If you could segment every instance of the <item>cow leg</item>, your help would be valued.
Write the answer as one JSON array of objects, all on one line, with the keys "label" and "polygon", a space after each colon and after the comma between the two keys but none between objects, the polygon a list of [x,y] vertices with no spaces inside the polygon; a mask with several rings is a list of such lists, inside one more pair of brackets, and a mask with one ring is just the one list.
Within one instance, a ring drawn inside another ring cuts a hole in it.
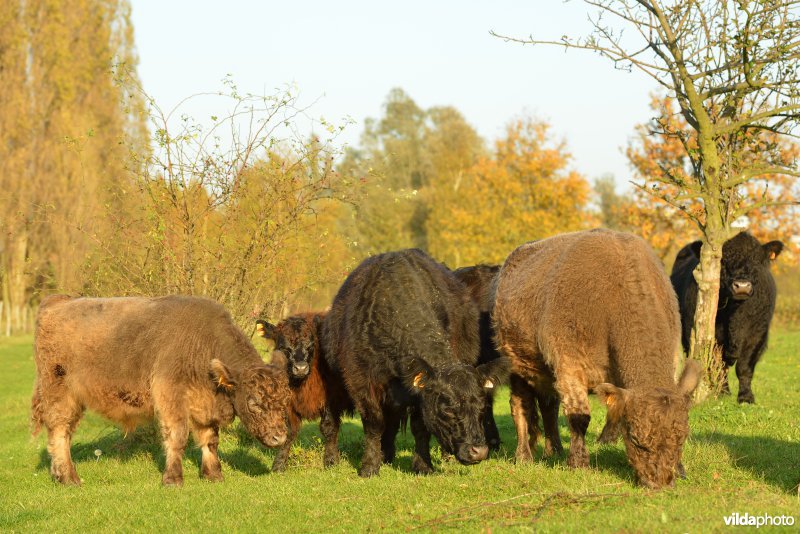
[{"label": "cow leg", "polygon": [[328,467],[336,465],[339,461],[340,455],[338,445],[338,439],[341,422],[341,412],[335,411],[328,407],[323,410],[320,422],[320,430],[323,436],[324,444],[323,466]]},{"label": "cow leg", "polygon": [[295,440],[299,431],[301,424],[301,418],[290,408],[288,417],[287,434],[287,438],[279,448],[274,459],[272,467],[272,472],[281,472],[285,471],[287,462],[290,452],[291,447]]},{"label": "cow leg", "polygon": [[560,395],[564,406],[564,410],[570,430],[571,437],[569,453],[567,461],[568,466],[575,468],[589,466],[589,457],[585,441],[585,437],[590,421],[590,415],[588,393],[588,389],[582,380],[562,374],[556,382],[556,388]]},{"label": "cow leg", "polygon": [[736,363],[736,373],[739,380],[739,392],[737,397],[738,403],[756,403],[751,388],[751,383],[753,376],[755,367],[766,348],[767,337],[765,334],[755,345],[752,350],[745,349]]},{"label": "cow leg", "polygon": [[359,409],[360,410],[365,437],[365,442],[364,453],[362,459],[362,464],[359,470],[359,476],[364,477],[370,477],[379,474],[380,467],[382,462],[381,440],[385,427],[382,408],[375,398],[368,396],[360,403]]},{"label": "cow leg", "polygon": [[554,454],[561,454],[563,450],[558,427],[558,415],[560,403],[558,395],[554,394],[537,394],[537,400],[543,421],[544,433],[545,435],[543,457],[549,457]]},{"label": "cow leg", "polygon": [[430,442],[431,434],[424,423],[420,409],[416,407],[411,410],[410,422],[412,433],[415,439],[415,452],[412,461],[412,471],[417,474],[429,474],[433,472],[432,462],[430,454]]},{"label": "cow leg", "polygon": [[165,470],[162,477],[162,484],[166,486],[173,485],[179,486],[183,484],[183,478],[182,459],[188,440],[189,428],[185,419],[177,418],[164,419],[162,415],[161,424],[161,429],[164,449],[166,457],[165,465]]},{"label": "cow leg", "polygon": [[493,414],[493,406],[494,400],[493,395],[487,394],[486,396],[483,422],[485,437],[490,450],[495,451],[499,449],[500,443],[500,435]]},{"label": "cow leg", "polygon": [[195,440],[201,451],[201,469],[200,476],[210,481],[218,482],[223,480],[220,460],[218,455],[219,437],[219,429],[217,425],[202,425],[194,422],[193,427],[193,432]]},{"label": "cow leg", "polygon": [[71,439],[83,413],[83,408],[68,395],[58,400],[52,399],[44,416],[44,422],[48,432],[48,443],[47,447],[51,460],[50,473],[54,480],[63,484],[72,485],[80,485],[81,481],[71,458]]},{"label": "cow leg", "polygon": [[515,456],[517,462],[530,462],[534,459],[532,452],[535,448],[539,433],[538,422],[538,415],[535,402],[535,390],[518,375],[512,374],[510,382],[511,388],[510,406],[517,436],[517,445]]},{"label": "cow leg", "polygon": [[401,423],[401,416],[403,409],[395,409],[391,407],[384,407],[384,417],[385,427],[381,439],[381,447],[383,458],[383,463],[391,464],[394,459],[396,450],[395,443],[395,439],[399,431]]}]

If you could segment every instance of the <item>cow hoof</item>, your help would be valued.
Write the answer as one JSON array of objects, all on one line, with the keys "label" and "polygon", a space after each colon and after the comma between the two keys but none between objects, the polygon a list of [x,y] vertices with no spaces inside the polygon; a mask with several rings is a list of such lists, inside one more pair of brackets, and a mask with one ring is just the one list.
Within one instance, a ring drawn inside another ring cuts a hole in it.
[{"label": "cow hoof", "polygon": [[433,473],[433,469],[431,465],[427,463],[420,458],[416,457],[412,461],[412,470],[415,474],[420,475],[427,475]]},{"label": "cow hoof", "polygon": [[323,464],[325,468],[329,468],[334,466],[339,463],[340,457],[339,453],[337,450],[336,453],[328,454],[326,453],[323,459]]},{"label": "cow hoof", "polygon": [[363,478],[369,478],[373,476],[377,476],[379,473],[379,466],[363,466],[358,470],[358,475]]},{"label": "cow hoof", "polygon": [[755,402],[754,397],[752,393],[748,393],[743,395],[739,393],[738,399],[738,403],[742,404],[745,403],[750,404],[754,404]]},{"label": "cow hoof", "polygon": [[567,460],[567,465],[571,468],[589,468],[589,460],[588,455],[570,455]]},{"label": "cow hoof", "polygon": [[74,485],[79,486],[81,485],[81,481],[73,467],[68,468],[63,470],[57,467],[51,467],[51,477],[57,482],[64,485]]},{"label": "cow hoof", "polygon": [[203,476],[204,479],[210,482],[221,482],[225,479],[224,478],[221,472],[216,472],[218,473],[205,473]]},{"label": "cow hoof", "polygon": [[183,476],[175,476],[169,475],[169,476],[165,474],[162,479],[162,486],[181,487],[183,484]]},{"label": "cow hoof", "polygon": [[533,458],[530,451],[526,451],[522,452],[518,450],[515,455],[515,460],[517,464],[531,463],[533,462]]},{"label": "cow hoof", "polygon": [[286,463],[284,462],[275,462],[270,470],[274,473],[281,473],[285,471],[286,469]]}]

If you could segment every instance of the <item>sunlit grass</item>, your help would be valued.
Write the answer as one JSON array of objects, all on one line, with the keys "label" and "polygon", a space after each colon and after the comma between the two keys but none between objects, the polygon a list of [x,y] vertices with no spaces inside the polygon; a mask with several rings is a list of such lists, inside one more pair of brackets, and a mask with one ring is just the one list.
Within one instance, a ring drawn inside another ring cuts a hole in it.
[{"label": "sunlit grass", "polygon": [[[44,436],[31,440],[28,430],[29,401],[34,372],[30,338],[0,338],[0,363],[5,375],[0,388],[0,531],[149,531],[202,530],[294,532],[433,529],[572,531],[711,531],[724,529],[723,517],[734,512],[757,514],[793,514],[800,523],[800,420],[800,331],[775,331],[769,349],[756,371],[754,390],[758,404],[739,406],[731,396],[705,402],[691,414],[692,434],[685,447],[684,461],[689,477],[673,490],[652,492],[636,487],[621,444],[600,446],[595,441],[604,421],[603,411],[593,398],[593,415],[588,438],[593,469],[574,471],[567,468],[563,457],[516,466],[512,460],[515,442],[506,389],[500,392],[495,409],[504,444],[499,454],[476,466],[465,467],[433,450],[437,473],[423,478],[410,473],[412,436],[401,436],[394,465],[382,467],[380,477],[362,481],[355,472],[363,450],[360,420],[345,420],[341,442],[343,461],[333,469],[322,469],[320,436],[315,422],[305,425],[284,474],[270,474],[273,452],[261,448],[235,424],[223,434],[220,448],[225,482],[216,485],[199,479],[199,450],[189,449],[184,461],[185,485],[180,489],[160,487],[163,455],[155,427],[143,427],[124,439],[122,432],[93,414],[84,417],[71,449],[84,485],[79,488],[61,487],[50,481]],[[568,446],[568,431],[561,421],[562,438]],[[735,375],[731,373],[733,392],[737,391]]]}]

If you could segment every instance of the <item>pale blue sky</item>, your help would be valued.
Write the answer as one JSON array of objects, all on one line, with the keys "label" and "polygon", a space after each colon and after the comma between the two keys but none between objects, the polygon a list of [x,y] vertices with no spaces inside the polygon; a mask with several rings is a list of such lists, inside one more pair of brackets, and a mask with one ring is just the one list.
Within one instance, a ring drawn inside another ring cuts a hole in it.
[{"label": "pale blue sky", "polygon": [[[606,173],[614,174],[618,184],[627,183],[631,174],[622,151],[633,134],[634,125],[649,119],[649,94],[657,87],[642,74],[616,71],[609,61],[590,53],[508,43],[489,35],[489,31],[518,36],[558,37],[586,33],[588,8],[582,2],[557,0],[433,1],[288,1],[132,0],[133,20],[140,62],[139,71],[145,89],[165,109],[191,94],[222,89],[221,79],[230,72],[241,91],[261,93],[293,82],[301,92],[301,100],[307,104],[319,98],[311,113],[336,122],[347,115],[356,121],[339,140],[356,145],[366,117],[379,117],[385,97],[392,87],[401,87],[421,106],[454,105],[488,142],[499,136],[508,120],[524,112],[550,121],[557,136],[565,140],[573,158],[572,166],[592,180]],[[210,115],[221,110],[205,109],[196,112]]]}]

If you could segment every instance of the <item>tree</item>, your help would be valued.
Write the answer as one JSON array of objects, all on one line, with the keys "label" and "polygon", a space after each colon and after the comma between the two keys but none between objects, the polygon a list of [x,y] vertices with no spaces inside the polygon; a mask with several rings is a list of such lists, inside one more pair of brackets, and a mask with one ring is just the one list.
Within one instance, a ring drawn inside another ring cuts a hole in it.
[{"label": "tree", "polygon": [[[669,122],[669,129],[676,131],[683,131],[690,147],[696,147],[695,135],[681,115],[676,113],[673,98],[653,96],[651,104],[655,117],[648,123],[636,126],[636,135],[625,151],[634,171],[636,181],[645,186],[634,191],[633,200],[621,210],[625,218],[632,219],[631,228],[647,238],[659,253],[666,253],[661,258],[671,262],[678,249],[690,240],[698,238],[700,233],[686,227],[686,219],[676,218],[676,209],[645,191],[658,186],[662,193],[674,197],[680,194],[679,188],[666,182],[664,168],[688,181],[692,173],[691,158],[684,146],[676,137],[654,136],[650,132],[661,122]],[[800,181],[787,174],[773,174],[743,184],[738,194],[744,198],[755,198],[768,183],[771,197],[780,203],[761,207],[751,212],[735,224],[738,229],[746,228],[762,241],[781,239],[791,251],[796,253],[797,248],[791,236],[800,235],[800,219],[797,208],[790,203],[792,198],[797,198],[800,191]],[[787,165],[800,156],[800,147],[790,140],[768,132],[763,135],[763,142],[781,145],[780,151]],[[687,210],[696,214],[702,214],[702,206],[698,199],[686,203]],[[755,145],[749,149],[764,150],[761,146]]]},{"label": "tree", "polygon": [[112,208],[107,214],[111,224],[90,234],[96,247],[86,267],[87,292],[94,294],[135,295],[187,294],[208,296],[223,304],[242,328],[254,327],[253,316],[282,317],[297,296],[327,283],[340,282],[349,256],[346,244],[334,231],[341,203],[349,201],[350,189],[333,167],[335,152],[329,141],[298,138],[284,127],[306,110],[298,106],[296,97],[285,90],[269,95],[240,94],[231,82],[226,92],[217,95],[232,112],[214,117],[210,128],[197,123],[178,108],[164,112],[149,98],[155,149],[132,163],[128,193],[130,210],[120,215]]},{"label": "tree", "polygon": [[368,119],[361,140],[362,149],[349,149],[338,170],[364,184],[355,214],[356,230],[353,240],[366,255],[409,247],[417,247],[427,250],[432,246],[428,220],[434,191],[451,187],[465,170],[474,164],[483,152],[483,141],[457,110],[451,107],[434,107],[422,110],[403,90],[395,88],[390,92],[384,105],[384,115],[378,120]]},{"label": "tree", "polygon": [[516,246],[527,241],[585,228],[589,187],[583,176],[567,169],[569,158],[562,143],[554,142],[548,137],[549,125],[525,117],[511,122],[507,127],[505,136],[495,142],[494,155],[482,157],[448,188],[436,190],[432,203],[429,221],[432,254],[454,267],[484,262],[501,263]]},{"label": "tree", "polygon": [[[658,183],[643,189],[687,216],[701,232],[703,241],[700,264],[695,274],[699,290],[690,354],[710,364],[714,359],[714,322],[717,309],[722,245],[734,232],[733,221],[765,206],[786,203],[775,199],[767,186],[760,187],[757,197],[746,193],[743,185],[762,182],[771,175],[800,176],[796,163],[786,158],[781,143],[768,142],[770,138],[795,138],[800,110],[800,27],[796,22],[800,1],[768,0],[725,2],[710,0],[664,2],[659,0],[584,0],[597,11],[591,35],[576,40],[565,35],[559,40],[535,39],[510,39],[531,44],[545,44],[592,51],[612,61],[615,67],[648,75],[674,98],[692,136],[665,116],[654,122],[653,132],[679,141],[690,158],[689,174],[665,167],[656,179]],[[662,185],[677,188],[677,195],[661,190]],[[703,207],[699,213],[690,208],[697,204]]]},{"label": "tree", "polygon": [[120,140],[125,136],[142,141],[144,134],[141,102],[116,83],[113,66],[125,64],[135,73],[136,60],[131,36],[130,9],[127,0],[77,0],[68,4],[38,0],[11,0],[0,4],[0,228],[0,275],[5,333],[30,327],[30,308],[42,290],[79,291],[82,284],[80,270],[91,244],[84,231],[101,224],[101,212],[121,185],[127,152]]}]

